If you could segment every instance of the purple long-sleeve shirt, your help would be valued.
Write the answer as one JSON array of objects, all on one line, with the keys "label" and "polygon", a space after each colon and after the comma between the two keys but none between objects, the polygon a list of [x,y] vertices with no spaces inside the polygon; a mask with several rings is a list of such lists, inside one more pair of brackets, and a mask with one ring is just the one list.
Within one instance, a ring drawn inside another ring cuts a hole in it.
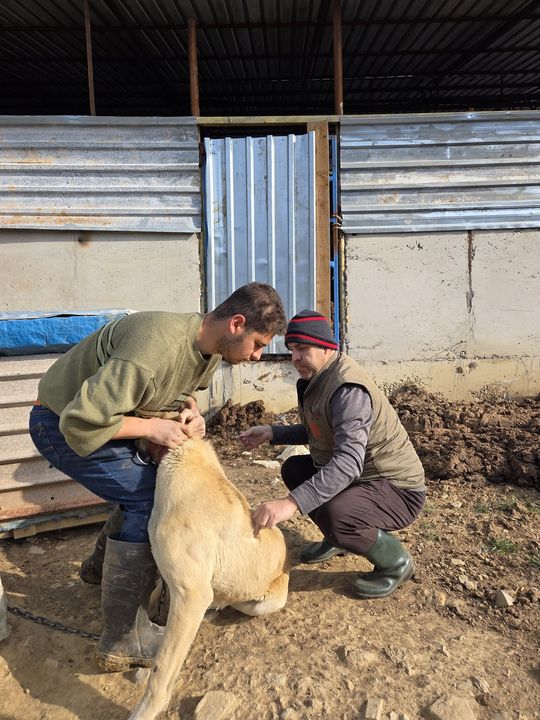
[{"label": "purple long-sleeve shirt", "polygon": [[[346,384],[337,389],[330,402],[331,418],[335,444],[332,459],[312,477],[290,492],[301,512],[305,515],[326,502],[353,483],[359,481],[362,474],[368,437],[373,417],[370,395],[360,386]],[[272,444],[304,444],[308,442],[308,433],[303,424],[284,426],[272,425],[273,437]]]}]

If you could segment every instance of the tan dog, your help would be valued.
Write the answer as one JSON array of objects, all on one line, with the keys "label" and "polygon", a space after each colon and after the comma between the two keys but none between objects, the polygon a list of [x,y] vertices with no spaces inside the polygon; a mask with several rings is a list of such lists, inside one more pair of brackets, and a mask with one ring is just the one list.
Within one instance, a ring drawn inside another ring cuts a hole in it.
[{"label": "tan dog", "polygon": [[153,554],[159,570],[169,590],[170,604],[164,639],[142,700],[129,720],[152,720],[167,707],[178,675],[206,611],[210,606],[220,608],[230,605],[247,615],[256,616],[280,610],[286,603],[289,577],[286,545],[280,529],[262,529],[258,539],[254,537],[249,506],[241,492],[227,479],[211,444],[206,440],[192,439],[165,455],[158,469],[154,506],[149,525],[149,532]]}]

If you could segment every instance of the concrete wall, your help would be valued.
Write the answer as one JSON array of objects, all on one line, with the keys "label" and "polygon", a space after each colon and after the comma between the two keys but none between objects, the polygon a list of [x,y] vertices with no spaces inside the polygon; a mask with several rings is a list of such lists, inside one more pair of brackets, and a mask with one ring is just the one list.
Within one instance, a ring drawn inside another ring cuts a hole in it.
[{"label": "concrete wall", "polygon": [[146,233],[4,230],[0,234],[0,250],[2,261],[0,265],[0,311],[31,310],[81,310],[115,308],[128,308],[134,310],[196,311],[200,308],[201,273],[199,259],[199,240],[197,234]]},{"label": "concrete wall", "polygon": [[540,391],[540,230],[504,231],[500,230],[463,233],[413,234],[367,236],[349,236],[346,240],[346,339],[348,351],[354,358],[365,363],[378,381],[390,388],[410,379],[454,398],[465,398],[476,392],[492,389],[513,394],[533,394]]},{"label": "concrete wall", "polygon": [[[482,390],[528,395],[540,392],[540,230],[491,232],[352,236],[346,237],[346,347],[351,356],[360,361],[379,383],[389,390],[404,382],[414,382],[453,398],[467,398]],[[202,291],[198,236],[141,233],[1,231],[0,310],[87,309],[125,307],[135,310],[159,309],[183,312],[199,310]],[[296,375],[288,361],[263,362],[250,365],[224,366],[200,400],[204,409],[222,406],[228,398],[240,404],[263,398],[267,407],[278,412],[294,407]]]},{"label": "concrete wall", "polygon": [[298,376],[289,360],[270,361],[262,361],[234,366],[224,364],[214,377],[208,391],[199,394],[198,401],[205,410],[220,409],[229,398],[235,403],[245,404],[254,400],[263,400],[266,408],[278,413],[286,411],[296,406],[296,383]]}]

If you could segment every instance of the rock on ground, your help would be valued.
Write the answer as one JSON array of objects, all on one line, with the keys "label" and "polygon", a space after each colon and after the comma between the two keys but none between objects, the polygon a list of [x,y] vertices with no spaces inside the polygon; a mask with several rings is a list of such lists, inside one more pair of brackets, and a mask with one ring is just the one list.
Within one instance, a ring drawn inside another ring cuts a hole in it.
[{"label": "rock on ground", "polygon": [[238,698],[232,693],[221,691],[209,691],[204,696],[195,709],[194,720],[228,720],[232,715],[238,704]]},{"label": "rock on ground", "polygon": [[440,697],[428,708],[423,717],[427,720],[476,720],[476,717],[467,699],[453,695],[444,695]]}]

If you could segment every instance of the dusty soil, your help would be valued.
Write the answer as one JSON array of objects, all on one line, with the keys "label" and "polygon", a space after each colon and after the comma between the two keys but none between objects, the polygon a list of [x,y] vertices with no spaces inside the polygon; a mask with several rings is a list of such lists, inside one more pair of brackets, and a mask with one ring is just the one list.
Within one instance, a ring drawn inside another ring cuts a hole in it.
[{"label": "dusty soil", "polygon": [[[232,609],[207,614],[183,669],[167,717],[190,719],[200,698],[210,690],[226,690],[238,698],[235,720],[353,720],[364,717],[363,707],[368,697],[384,699],[383,719],[393,713],[406,713],[412,720],[431,717],[428,709],[443,693],[467,698],[477,720],[535,720],[540,717],[538,634],[540,616],[539,455],[540,404],[538,398],[517,401],[487,400],[467,405],[453,404],[409,388],[392,398],[424,462],[428,476],[429,499],[416,524],[399,534],[417,561],[417,575],[390,599],[359,602],[348,590],[355,573],[370,568],[366,560],[352,556],[338,557],[320,566],[298,565],[297,553],[306,541],[320,538],[317,528],[307,519],[298,516],[283,526],[294,560],[288,604],[280,614],[249,620]],[[10,614],[11,636],[0,645],[0,720],[125,719],[145,689],[131,674],[100,674],[93,662],[94,642],[78,635],[69,635]],[[99,588],[82,584],[77,575],[79,563],[91,550],[98,526],[49,533],[25,540],[1,543],[0,572],[10,605],[95,633],[100,633]],[[253,505],[262,500],[283,495],[278,470],[254,464],[254,460],[275,459],[282,449],[267,447],[247,455],[236,439],[237,432],[251,424],[274,420],[259,402],[243,408],[228,406],[215,418],[210,432],[227,472]],[[506,590],[515,601],[510,607],[497,608],[496,590]],[[282,415],[278,421],[295,422],[295,411]]]}]

